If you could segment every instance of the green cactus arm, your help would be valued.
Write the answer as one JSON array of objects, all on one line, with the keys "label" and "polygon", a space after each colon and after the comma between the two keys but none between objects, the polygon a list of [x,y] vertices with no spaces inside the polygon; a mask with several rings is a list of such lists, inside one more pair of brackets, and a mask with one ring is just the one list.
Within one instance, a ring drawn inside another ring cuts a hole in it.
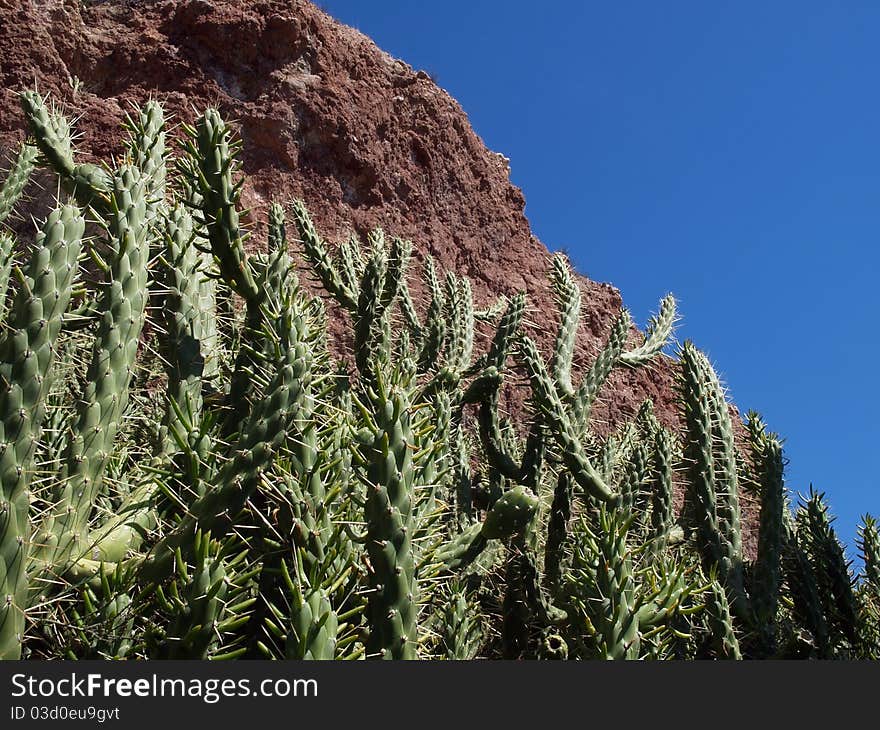
[{"label": "green cactus arm", "polygon": [[292,603],[290,613],[290,632],[287,637],[285,655],[287,659],[310,660],[329,660],[335,658],[336,640],[338,625],[337,615],[325,591],[320,588],[311,588],[298,602]]},{"label": "green cactus arm", "polygon": [[198,310],[201,316],[201,327],[204,346],[203,351],[204,359],[203,376],[206,383],[216,380],[220,370],[220,356],[223,346],[218,327],[218,281],[210,274],[213,262],[213,256],[207,251],[199,250],[198,284],[199,300]]},{"label": "green cactus arm", "polygon": [[489,372],[485,372],[481,377],[481,382],[486,383],[487,391],[481,399],[478,414],[478,428],[486,457],[491,467],[507,478],[518,480],[521,472],[520,467],[506,447],[502,433],[499,412],[501,375],[493,369]]},{"label": "green cactus arm", "polygon": [[469,565],[481,554],[487,544],[487,540],[482,531],[483,523],[475,523],[469,526],[439,547],[434,556],[436,561],[445,569],[451,571],[456,571]]},{"label": "green cactus arm", "polygon": [[523,361],[529,374],[534,399],[537,406],[543,414],[547,425],[562,450],[563,460],[576,483],[589,494],[600,501],[615,504],[619,501],[620,495],[615,493],[610,489],[591,463],[562,403],[554,384],[547,372],[543,359],[535,343],[529,337],[523,337],[520,347]]},{"label": "green cactus arm", "polygon": [[[200,242],[208,239],[208,235],[203,224],[193,218],[194,245],[199,255],[199,310],[201,314],[205,361],[203,375],[206,383],[216,380],[219,373],[223,350],[231,335],[232,328],[224,328],[222,334],[218,327],[220,301],[228,292],[229,286],[222,280],[210,247],[202,246]],[[197,180],[182,176],[177,176],[183,191],[183,201],[189,210],[199,210],[202,205],[202,197],[196,185]]]},{"label": "green cactus arm", "polygon": [[72,149],[70,124],[62,115],[48,109],[44,98],[35,91],[26,90],[20,94],[20,101],[24,114],[37,145],[44,158],[62,179],[69,179],[73,174],[75,166]]},{"label": "green cactus arm", "polygon": [[662,427],[654,411],[654,406],[653,402],[650,398],[646,398],[640,406],[636,416],[635,423],[639,434],[642,439],[647,441],[652,439],[657,431]]},{"label": "green cactus arm", "polygon": [[439,649],[443,658],[450,660],[473,660],[479,652],[484,639],[480,609],[479,605],[465,584],[456,582],[451,585],[441,613],[439,630],[440,636]]},{"label": "green cactus arm", "polygon": [[572,397],[575,393],[571,378],[571,370],[580,321],[581,307],[581,295],[579,286],[574,279],[563,255],[557,254],[552,258],[550,278],[560,316],[560,322],[550,369],[552,375],[557,384],[557,389],[563,397]]},{"label": "green cactus arm", "polygon": [[11,234],[5,231],[0,231],[0,320],[4,320],[6,315],[7,303],[9,291],[9,282],[14,264],[14,256],[16,245],[16,240]]},{"label": "green cactus arm", "polygon": [[518,335],[525,309],[525,294],[521,292],[509,300],[507,309],[499,321],[488,351],[474,362],[463,374],[463,376],[477,375],[469,385],[461,397],[461,403],[479,403],[488,398],[492,399],[492,393],[501,386],[501,372]]},{"label": "green cactus arm", "polygon": [[451,468],[453,440],[451,433],[453,418],[451,398],[447,392],[440,390],[433,394],[424,406],[424,416],[414,421],[413,430],[416,440],[413,446],[415,452],[414,459],[419,465],[414,483],[415,496],[413,506],[413,518],[417,526],[414,538],[417,553],[416,562],[420,557],[418,553],[422,535],[431,534],[433,526],[433,515],[437,514],[438,496],[446,497],[444,489],[451,475]]},{"label": "green cactus arm", "polygon": [[225,601],[229,587],[229,577],[219,544],[197,530],[193,543],[194,567],[189,569],[178,553],[179,575],[171,589],[174,598],[171,607],[174,617],[165,640],[164,650],[168,659],[191,659],[202,660],[207,659],[211,650],[218,642],[218,625],[222,620]]},{"label": "green cactus arm", "polygon": [[563,565],[568,537],[568,526],[571,519],[571,505],[573,494],[571,479],[569,473],[563,472],[558,476],[549,515],[544,552],[544,573],[547,584],[553,592],[558,592],[562,584],[563,574]]},{"label": "green cactus arm", "polygon": [[0,485],[0,592],[6,599],[0,602],[0,659],[18,658],[24,627],[24,611],[28,603],[27,565],[31,527],[29,520],[28,491],[35,446],[39,438],[44,412],[44,401],[50,387],[52,367],[56,352],[56,342],[62,328],[62,317],[69,303],[77,269],[85,223],[80,211],[72,206],[66,206],[51,213],[37,238],[36,247],[10,310],[7,328],[0,341]]},{"label": "green cactus arm", "polygon": [[665,541],[673,527],[675,519],[673,502],[674,458],[674,438],[668,430],[660,428],[655,434],[653,441],[654,466],[653,485],[651,500],[651,524],[653,536],[661,550],[665,546]]},{"label": "green cactus arm", "polygon": [[163,342],[168,380],[169,405],[166,412],[164,435],[160,437],[164,449],[171,445],[167,431],[171,429],[184,430],[173,403],[185,408],[193,424],[201,418],[205,343],[203,329],[204,320],[200,308],[200,273],[201,257],[194,245],[192,218],[181,203],[168,212],[164,222],[165,251],[161,262],[166,293],[163,309],[166,335]]},{"label": "green cactus arm", "polygon": [[445,345],[447,334],[447,326],[444,314],[446,307],[446,297],[440,284],[432,258],[427,256],[424,263],[424,276],[430,298],[423,331],[422,345],[419,357],[419,372],[425,372],[435,368]]},{"label": "green cactus arm", "polygon": [[857,529],[856,544],[863,564],[857,597],[859,605],[859,628],[858,657],[864,659],[880,659],[880,528],[876,519],[868,513],[862,516]]},{"label": "green cactus arm", "polygon": [[582,515],[572,533],[572,566],[568,576],[569,603],[573,612],[593,629],[591,638],[598,659],[639,659],[641,649],[640,606],[635,595],[636,586],[631,553],[627,546],[627,534],[631,519],[621,511],[600,505],[593,526]]},{"label": "green cactus arm", "polygon": [[34,168],[37,157],[39,153],[36,147],[28,144],[22,144],[11,169],[9,170],[6,180],[0,188],[0,224],[7,218],[20,198]]},{"label": "green cactus arm", "polygon": [[712,562],[718,562],[723,554],[722,539],[718,525],[717,502],[715,487],[715,457],[713,447],[712,415],[707,383],[704,377],[700,354],[690,343],[686,343],[681,354],[682,375],[680,383],[680,399],[687,430],[686,451],[687,462],[691,464],[690,485],[697,510],[697,518],[704,533],[703,539],[712,541],[708,544],[712,551],[710,558]]},{"label": "green cactus arm", "polygon": [[264,317],[270,319],[276,319],[299,289],[299,281],[294,271],[284,235],[284,222],[283,217],[279,218],[280,206],[276,211],[270,210],[270,231],[275,230],[273,236],[276,240],[273,249],[270,253],[264,272],[259,279],[259,283],[264,292]]},{"label": "green cactus arm", "polygon": [[271,467],[278,453],[295,430],[304,399],[312,383],[312,350],[309,343],[308,329],[312,326],[305,317],[300,303],[294,305],[283,319],[285,344],[264,398],[255,403],[232,450],[233,457],[224,464],[210,488],[190,506],[189,514],[156,544],[142,566],[142,575],[148,582],[160,580],[168,574],[173,562],[175,551],[190,545],[197,529],[209,535],[226,526],[240,511],[261,482],[264,472]]},{"label": "green cactus arm", "polygon": [[354,332],[355,363],[362,376],[370,380],[375,377],[376,357],[384,357],[388,354],[383,346],[383,327],[385,316],[385,308],[382,303],[387,263],[386,251],[378,246],[374,246],[372,254],[368,260],[361,280],[356,312],[354,316],[355,321]]},{"label": "green cactus arm", "polygon": [[784,463],[782,445],[776,434],[768,433],[758,414],[750,411],[747,424],[752,459],[757,475],[761,500],[757,557],[751,571],[751,595],[759,630],[768,655],[775,654],[775,627],[781,578],[781,556],[784,539],[784,514],[785,508]]},{"label": "green cactus arm", "polygon": [[711,633],[715,647],[716,656],[721,659],[742,660],[739,641],[734,630],[729,601],[726,593],[722,585],[714,579],[709,585],[706,598],[706,612]]},{"label": "green cactus arm", "polygon": [[536,516],[539,503],[538,497],[529,489],[521,485],[517,485],[505,492],[492,506],[487,513],[482,526],[482,535],[487,539],[506,539],[525,534],[530,530]]},{"label": "green cactus arm", "polygon": [[[261,304],[257,307],[248,306],[227,398],[227,412],[223,432],[228,435],[234,433],[240,426],[251,401],[260,394],[255,374],[268,368],[275,355],[275,335],[271,324],[284,312],[288,302],[295,296],[299,285],[293,270],[287,246],[278,240],[270,244],[273,249],[265,262],[258,267],[257,281],[261,294]],[[283,239],[283,211],[278,207],[270,207],[269,216],[270,233],[274,239]]]},{"label": "green cactus arm", "polygon": [[[338,268],[345,286],[352,292],[357,292],[365,263],[357,237],[353,234],[348,241],[344,241],[339,245],[337,254]],[[401,288],[405,291],[406,283],[405,278],[401,280]]]},{"label": "green cactus arm", "polygon": [[728,407],[716,375],[708,360],[692,343],[686,342],[682,348],[680,394],[687,431],[686,455],[690,466],[690,482],[701,534],[700,544],[706,563],[716,568],[719,581],[732,593],[734,613],[749,621],[751,609],[743,582],[743,563],[738,500],[738,486],[736,474],[736,456]]},{"label": "green cactus arm", "polygon": [[403,315],[406,325],[416,342],[420,344],[423,334],[423,329],[422,324],[418,315],[408,286],[404,279],[400,285],[400,308]]},{"label": "green cactus arm", "polygon": [[375,418],[375,428],[368,442],[360,446],[359,454],[364,466],[363,476],[367,492],[364,508],[364,520],[367,526],[367,553],[370,562],[368,607],[367,612],[370,630],[366,648],[368,657],[388,659],[408,659],[416,656],[416,613],[418,602],[412,543],[414,530],[413,507],[414,468],[412,451],[413,435],[410,419],[409,381],[414,373],[413,363],[404,363],[389,383],[379,370],[375,386],[369,394],[371,411]]},{"label": "green cactus arm", "polygon": [[832,525],[833,519],[829,515],[829,508],[822,493],[814,492],[813,488],[797,514],[799,543],[803,546],[812,567],[819,595],[833,640],[836,644],[835,636],[853,645],[857,638],[858,611],[854,588],[854,579],[850,570],[850,564],[846,559],[843,549]]},{"label": "green cactus arm", "polygon": [[619,360],[627,339],[631,324],[631,317],[625,309],[615,321],[608,339],[607,343],[583,378],[575,396],[573,404],[573,414],[575,423],[580,432],[586,430],[592,406],[599,394],[601,388],[608,378],[612,370]]},{"label": "green cactus arm", "polygon": [[[412,254],[412,245],[410,241],[395,237],[388,251],[386,269],[380,303],[383,310],[388,308],[396,301],[407,273],[410,259]],[[381,236],[381,229],[377,233]]]},{"label": "green cactus arm", "polygon": [[525,292],[520,292],[511,298],[505,311],[499,322],[483,366],[488,367],[494,367],[500,371],[504,366],[509,353],[519,333],[525,310]]},{"label": "green cactus arm", "polygon": [[104,311],[95,341],[85,389],[79,404],[52,510],[37,533],[41,570],[63,570],[68,562],[83,555],[89,521],[95,497],[99,491],[107,458],[112,452],[115,435],[128,399],[129,383],[133,369],[148,298],[147,271],[149,245],[145,223],[146,205],[144,185],[136,168],[122,167],[114,181],[112,204],[114,213],[109,222],[110,233],[115,242],[116,254],[111,267],[111,281],[104,294]]},{"label": "green cactus arm", "polygon": [[198,192],[199,202],[197,221],[207,238],[223,279],[253,308],[261,303],[261,294],[246,258],[244,244],[247,234],[242,225],[238,207],[242,181],[234,182],[233,177],[238,170],[237,155],[240,144],[232,140],[232,132],[217,110],[209,109],[199,119],[195,127],[184,126],[188,138],[185,144],[187,156],[180,164],[180,168],[192,189]]},{"label": "green cactus arm", "polygon": [[269,208],[268,237],[268,253],[271,255],[281,252],[288,253],[288,248],[284,208],[279,204],[273,201]]},{"label": "green cactus arm", "polygon": [[[737,453],[733,427],[725,394],[717,375],[706,357],[702,356],[698,360],[701,365],[711,402],[713,429],[713,438],[716,445],[715,472],[715,487],[717,499],[719,524],[725,539],[731,545],[735,560],[742,561],[741,523]],[[738,586],[733,586],[735,607],[743,608],[743,597]]]},{"label": "green cactus arm", "polygon": [[465,372],[470,364],[473,348],[474,336],[473,298],[470,283],[465,279],[459,279],[449,273],[447,277],[447,304],[449,308],[448,319],[449,325],[449,342],[446,354],[446,367],[457,379]]},{"label": "green cactus arm", "polygon": [[344,283],[343,279],[327,251],[326,245],[317,232],[310,216],[303,201],[295,200],[291,205],[292,216],[297,229],[299,238],[302,243],[305,257],[314,269],[326,291],[337,300],[342,307],[350,312],[356,312],[358,308],[358,293],[354,291]]},{"label": "green cactus arm", "polygon": [[646,330],[644,344],[630,351],[624,352],[620,355],[619,361],[623,364],[633,366],[645,364],[662,351],[663,347],[667,345],[672,335],[676,318],[676,301],[672,295],[668,295],[661,300],[658,314],[650,319]]},{"label": "green cactus arm", "polygon": [[821,597],[816,574],[809,558],[799,539],[796,529],[787,530],[782,563],[785,580],[788,590],[784,597],[796,624],[811,635],[818,658],[832,658],[831,639],[829,633],[829,627]]},{"label": "green cactus arm", "polygon": [[73,156],[70,125],[64,116],[47,108],[45,100],[35,91],[27,90],[20,95],[21,106],[36,144],[45,162],[58,175],[64,190],[73,195],[82,207],[91,207],[102,217],[112,213],[110,199],[113,178],[108,172],[93,164],[77,164]]},{"label": "green cactus arm", "polygon": [[526,438],[520,473],[518,481],[524,486],[537,493],[541,492],[544,479],[545,464],[548,448],[548,440],[543,420],[540,416],[536,416],[533,420]]},{"label": "green cactus arm", "polygon": [[620,503],[620,508],[632,514],[637,522],[645,514],[642,503],[643,490],[649,468],[649,458],[646,446],[642,443],[637,443],[633,449],[626,463],[620,487],[621,498]]},{"label": "green cactus arm", "polygon": [[[153,474],[141,480],[132,490],[112,516],[90,533],[84,544],[88,553],[96,561],[108,564],[122,563],[135,551],[139,549],[147,535],[158,526],[158,516],[156,506],[162,490]],[[150,466],[158,472],[162,464],[161,460],[155,458]],[[76,583],[77,577],[75,569],[67,573]]]},{"label": "green cactus arm", "polygon": [[857,543],[863,563],[863,580],[867,587],[880,598],[880,531],[877,520],[869,514],[865,514],[861,519],[857,532]]},{"label": "green cactus arm", "polygon": [[285,641],[285,655],[286,659],[305,660],[330,660],[335,658],[339,625],[339,619],[327,591],[321,585],[311,585],[303,574],[302,563],[297,556],[295,578],[291,576],[286,564],[282,562],[282,569],[290,598],[287,633]]},{"label": "green cactus arm", "polygon": [[474,512],[472,487],[471,452],[468,439],[460,425],[453,421],[451,428],[452,440],[451,449],[452,471],[456,516],[459,524],[466,524],[472,521]]},{"label": "green cactus arm", "polygon": [[146,186],[147,206],[146,220],[151,221],[164,203],[166,178],[165,120],[162,106],[156,100],[150,100],[134,115],[127,115],[124,125],[129,133],[128,152],[131,163],[139,169]]}]

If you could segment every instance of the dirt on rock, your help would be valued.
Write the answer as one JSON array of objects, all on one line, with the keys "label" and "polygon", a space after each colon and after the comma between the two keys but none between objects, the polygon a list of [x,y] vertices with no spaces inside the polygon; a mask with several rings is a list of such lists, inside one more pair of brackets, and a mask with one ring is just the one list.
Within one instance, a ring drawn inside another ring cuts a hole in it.
[{"label": "dirt on rock", "polygon": [[[529,304],[528,321],[544,352],[550,350],[556,315],[547,282],[549,251],[530,231],[522,191],[510,182],[507,159],[487,149],[459,105],[424,73],[382,52],[370,39],[303,0],[0,0],[0,151],[6,158],[26,134],[17,93],[33,86],[59,100],[76,120],[77,146],[84,160],[107,160],[120,153],[120,127],[126,113],[151,97],[160,100],[175,122],[192,122],[200,111],[211,105],[237,124],[243,144],[244,204],[252,208],[253,241],[260,241],[269,202],[304,199],[321,234],[330,242],[346,240],[353,231],[362,237],[376,226],[413,242],[418,260],[430,254],[441,267],[471,278],[477,307],[485,307],[501,295],[526,290]],[[651,398],[661,422],[679,431],[672,358],[664,357],[648,368],[617,369],[604,389],[594,416],[594,428],[603,433],[634,415],[645,398]],[[589,363],[601,347],[623,302],[617,288],[581,277],[584,311],[577,365]],[[757,504],[744,500],[746,553],[755,553]],[[526,389],[512,384],[507,406],[521,409]],[[36,212],[55,190],[48,184],[42,191],[31,189]],[[343,328],[338,317],[333,331],[338,342]]]}]

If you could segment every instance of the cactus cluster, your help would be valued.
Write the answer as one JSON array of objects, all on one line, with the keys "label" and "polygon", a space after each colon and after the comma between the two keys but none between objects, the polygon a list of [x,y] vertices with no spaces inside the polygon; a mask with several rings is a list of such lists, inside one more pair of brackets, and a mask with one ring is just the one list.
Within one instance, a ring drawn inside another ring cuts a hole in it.
[{"label": "cactus cluster", "polygon": [[[549,275],[559,314],[552,352],[544,354],[525,325],[527,300],[523,292],[478,309],[468,280],[424,258],[416,287],[411,242],[378,231],[331,246],[323,240],[301,200],[269,206],[266,244],[249,241],[251,222],[240,202],[239,142],[218,111],[208,110],[184,132],[179,150],[168,149],[163,108],[153,100],[125,122],[125,147],[114,166],[78,163],[68,119],[35,91],[20,95],[30,134],[0,188],[0,228],[24,192],[37,164],[57,173],[61,198],[30,247],[0,230],[0,657],[390,659],[877,658],[880,654],[880,538],[876,521],[866,514],[858,536],[865,569],[855,576],[834,531],[825,497],[812,491],[793,509],[785,486],[782,441],[753,413],[738,432],[711,362],[689,342],[677,353],[682,430],[661,423],[647,400],[632,420],[605,437],[593,430],[591,414],[616,369],[644,367],[661,356],[672,339],[676,301],[668,295],[635,345],[631,315],[621,310],[592,364],[575,366],[583,291],[563,256],[552,257]],[[748,489],[761,503],[757,556],[744,553],[739,498]],[[506,381],[525,375],[532,395],[521,419],[504,412]],[[342,359],[333,357],[326,329],[328,316],[342,316],[351,326],[352,348]],[[310,296],[300,278],[312,279],[322,295]]]}]

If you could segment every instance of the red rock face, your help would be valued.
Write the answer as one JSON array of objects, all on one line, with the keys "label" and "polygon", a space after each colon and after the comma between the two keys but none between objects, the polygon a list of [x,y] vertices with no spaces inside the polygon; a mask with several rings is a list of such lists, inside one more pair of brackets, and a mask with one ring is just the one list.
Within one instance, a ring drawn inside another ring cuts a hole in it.
[{"label": "red rock face", "polygon": [[[82,3],[78,0],[0,0],[0,146],[7,151],[25,135],[17,98],[20,89],[34,86],[62,101],[76,122],[83,159],[107,159],[120,152],[119,126],[127,111],[149,97],[158,98],[175,121],[192,121],[200,110],[212,105],[238,124],[243,143],[244,203],[251,207],[255,242],[261,239],[268,202],[304,198],[321,234],[332,243],[380,226],[388,233],[413,240],[418,257],[433,256],[440,266],[471,278],[477,307],[484,307],[499,295],[526,290],[530,307],[528,320],[545,352],[550,348],[556,315],[546,279],[549,251],[530,232],[521,191],[511,184],[505,158],[486,149],[459,105],[424,73],[386,55],[361,33],[338,23],[310,3],[299,0],[174,0]],[[660,420],[673,428],[680,426],[673,392],[674,363],[666,357],[650,367],[615,371],[595,410],[594,427],[602,433],[635,414],[644,398],[652,398]],[[601,347],[622,302],[615,287],[582,279],[584,310],[578,365],[589,362]],[[508,407],[521,409],[526,388],[508,388]],[[755,504],[745,503],[746,522],[754,526]],[[333,329],[338,342],[344,329],[338,317]],[[751,554],[755,538],[750,529],[745,544]]]}]

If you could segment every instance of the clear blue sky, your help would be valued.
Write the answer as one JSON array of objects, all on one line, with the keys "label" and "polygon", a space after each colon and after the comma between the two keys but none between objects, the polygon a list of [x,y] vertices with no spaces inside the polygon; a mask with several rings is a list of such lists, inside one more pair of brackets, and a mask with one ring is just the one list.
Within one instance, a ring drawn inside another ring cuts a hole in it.
[{"label": "clear blue sky", "polygon": [[459,101],[488,147],[510,157],[512,181],[523,189],[532,230],[551,249],[566,248],[583,274],[616,285],[641,324],[668,290],[678,297],[683,318],[677,336],[691,339],[709,354],[741,409],[756,408],[786,440],[789,487],[803,493],[811,482],[829,496],[841,536],[852,545],[860,513],[880,514],[880,404],[877,325],[880,260],[880,4],[874,2],[585,2],[578,0],[447,0],[441,3],[400,0],[326,0],[320,4],[335,17],[369,35],[385,50],[432,75]]}]

